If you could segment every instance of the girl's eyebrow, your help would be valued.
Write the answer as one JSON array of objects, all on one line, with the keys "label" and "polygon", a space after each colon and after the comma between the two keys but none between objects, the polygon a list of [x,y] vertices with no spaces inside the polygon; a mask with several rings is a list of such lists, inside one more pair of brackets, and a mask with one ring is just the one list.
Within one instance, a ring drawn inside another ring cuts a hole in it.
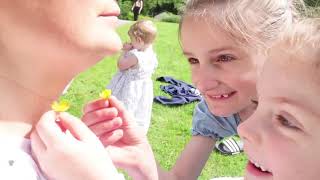
[{"label": "girl's eyebrow", "polygon": [[192,56],[193,54],[190,52],[183,51],[183,54],[188,56]]}]

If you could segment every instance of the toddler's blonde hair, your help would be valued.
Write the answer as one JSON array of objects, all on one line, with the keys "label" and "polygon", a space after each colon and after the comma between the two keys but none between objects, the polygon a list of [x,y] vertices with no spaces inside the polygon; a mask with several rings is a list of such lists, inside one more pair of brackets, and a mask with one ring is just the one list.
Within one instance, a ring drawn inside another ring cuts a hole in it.
[{"label": "toddler's blonde hair", "polygon": [[145,44],[151,44],[155,40],[157,33],[157,29],[153,22],[149,20],[139,20],[131,26],[128,32],[129,36],[132,37],[141,39]]},{"label": "toddler's blonde hair", "polygon": [[313,67],[319,68],[320,64],[320,18],[310,18],[304,19],[299,21],[292,26],[293,27],[284,31],[276,46],[277,47],[279,46],[286,51],[283,53],[288,53],[294,57],[302,57],[301,61],[302,60],[308,63],[311,63]]},{"label": "toddler's blonde hair", "polygon": [[269,47],[282,31],[291,25],[299,16],[299,14],[296,7],[304,7],[302,1],[292,2],[295,0],[188,0],[180,25],[180,32],[184,17],[189,16],[197,18],[203,18],[208,23],[220,28],[236,41],[242,45],[254,47]]}]

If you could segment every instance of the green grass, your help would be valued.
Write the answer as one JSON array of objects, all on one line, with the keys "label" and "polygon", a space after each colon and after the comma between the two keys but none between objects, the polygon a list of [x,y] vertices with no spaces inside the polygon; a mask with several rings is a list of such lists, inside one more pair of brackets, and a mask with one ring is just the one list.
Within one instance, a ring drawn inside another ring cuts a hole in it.
[{"label": "green grass", "polygon": [[[156,158],[164,169],[170,169],[174,164],[180,153],[190,138],[190,130],[193,110],[195,103],[176,107],[169,107],[158,104],[153,104],[152,124],[148,133],[148,137],[153,148]],[[156,52],[158,56],[159,65],[153,77],[154,83],[154,95],[166,95],[159,88],[160,83],[155,81],[156,77],[163,76],[171,76],[187,82],[191,82],[189,67],[182,54],[178,40],[178,25],[173,23],[159,23],[157,25],[159,33],[154,46]],[[72,84],[68,92],[65,97],[70,100],[73,106],[69,112],[80,117],[83,104],[98,97],[99,92],[107,85],[112,76],[116,71],[116,62],[118,55],[105,59],[87,71],[79,75]],[[214,152],[207,163],[199,179],[206,180],[213,177],[228,176],[239,176],[243,175],[243,171],[246,159],[243,154],[235,156],[223,156]],[[123,41],[128,41],[127,32],[129,25],[125,25],[118,29]]]}]

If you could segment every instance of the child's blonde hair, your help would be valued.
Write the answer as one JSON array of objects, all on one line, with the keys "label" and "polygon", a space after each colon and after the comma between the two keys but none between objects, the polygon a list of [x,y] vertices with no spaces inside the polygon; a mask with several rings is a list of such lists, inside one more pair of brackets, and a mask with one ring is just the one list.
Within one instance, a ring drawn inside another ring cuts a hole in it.
[{"label": "child's blonde hair", "polygon": [[132,37],[141,39],[145,44],[151,44],[155,40],[157,33],[157,29],[153,22],[149,20],[139,20],[131,26],[128,32],[129,36]]},{"label": "child's blonde hair", "polygon": [[242,45],[254,47],[269,47],[273,41],[277,38],[281,31],[289,26],[298,18],[298,14],[296,8],[298,4],[303,5],[303,2],[299,3],[294,3],[293,0],[188,0],[180,25],[180,31],[184,17],[188,16],[204,18],[208,23],[220,28],[234,39],[234,40]]},{"label": "child's blonde hair", "polygon": [[285,53],[295,56],[303,57],[302,60],[311,63],[313,67],[319,68],[320,64],[320,18],[310,18],[301,20],[294,24],[291,28],[284,31],[280,39],[280,43],[276,44],[285,49]]}]

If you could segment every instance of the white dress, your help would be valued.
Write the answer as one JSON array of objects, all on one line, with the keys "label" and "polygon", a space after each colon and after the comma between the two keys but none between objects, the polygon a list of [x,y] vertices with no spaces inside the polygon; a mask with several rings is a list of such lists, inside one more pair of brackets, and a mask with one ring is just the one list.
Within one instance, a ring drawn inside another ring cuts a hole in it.
[{"label": "white dress", "polygon": [[157,67],[158,63],[156,55],[151,47],[150,47],[144,51],[139,51],[135,49],[131,50],[126,53],[130,53],[136,56],[139,62],[135,66],[123,71],[118,71],[112,79],[110,83],[107,88],[112,90],[112,94],[116,97],[123,102],[128,111],[130,111],[135,117],[138,125],[143,127],[146,133],[149,127],[151,119],[152,108],[153,98],[153,82],[151,78],[153,73]]},{"label": "white dress", "polygon": [[15,137],[5,138],[1,137],[0,140],[1,145],[0,152],[0,179],[3,180],[44,180],[46,179],[33,159],[31,155],[31,145],[30,140],[23,138]]}]

